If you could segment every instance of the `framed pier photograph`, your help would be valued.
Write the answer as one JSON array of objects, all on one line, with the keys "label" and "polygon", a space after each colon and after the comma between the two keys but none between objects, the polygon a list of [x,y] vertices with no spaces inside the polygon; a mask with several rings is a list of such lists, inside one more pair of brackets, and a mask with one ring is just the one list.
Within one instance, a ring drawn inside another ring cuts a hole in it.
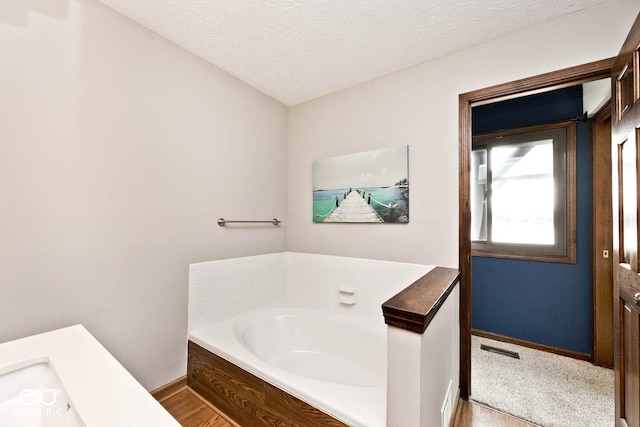
[{"label": "framed pier photograph", "polygon": [[409,223],[408,145],[394,147],[317,160],[313,162],[312,170],[313,192],[313,222],[352,223]]}]

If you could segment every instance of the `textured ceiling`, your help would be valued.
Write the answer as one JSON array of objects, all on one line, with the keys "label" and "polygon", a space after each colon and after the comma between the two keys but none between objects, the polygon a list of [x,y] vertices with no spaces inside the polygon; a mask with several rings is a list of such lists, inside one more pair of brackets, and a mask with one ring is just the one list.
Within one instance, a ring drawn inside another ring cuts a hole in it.
[{"label": "textured ceiling", "polygon": [[99,0],[105,4],[289,106],[295,105],[467,47],[505,35],[599,3],[605,0],[153,0]]}]

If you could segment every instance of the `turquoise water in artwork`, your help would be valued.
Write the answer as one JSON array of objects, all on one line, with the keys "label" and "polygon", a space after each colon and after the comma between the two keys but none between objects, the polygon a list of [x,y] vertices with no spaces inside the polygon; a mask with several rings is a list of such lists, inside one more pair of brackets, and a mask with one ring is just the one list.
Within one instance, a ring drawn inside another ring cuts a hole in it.
[{"label": "turquoise water in artwork", "polygon": [[[358,188],[360,192],[364,191],[366,198],[371,194],[371,206],[380,216],[386,222],[408,222],[409,218],[409,190],[408,186],[397,187],[380,187]],[[313,222],[322,222],[326,217],[336,206],[336,196],[340,204],[349,192],[349,188],[345,189],[325,190],[318,190],[313,192]],[[394,202],[397,206],[392,209],[383,205],[389,205]]]},{"label": "turquoise water in artwork", "polygon": [[339,189],[337,190],[319,190],[313,192],[313,222],[322,222],[327,215],[336,207],[336,196],[341,203],[344,198],[344,196],[350,189]]}]

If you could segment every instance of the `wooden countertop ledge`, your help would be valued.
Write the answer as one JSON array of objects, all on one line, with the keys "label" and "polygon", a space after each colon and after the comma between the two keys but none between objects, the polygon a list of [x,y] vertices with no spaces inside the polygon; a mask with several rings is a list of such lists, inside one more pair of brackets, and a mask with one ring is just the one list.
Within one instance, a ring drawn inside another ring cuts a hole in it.
[{"label": "wooden countertop ledge", "polygon": [[427,327],[458,282],[460,272],[456,269],[437,267],[381,305],[386,324],[421,334],[423,334]]}]

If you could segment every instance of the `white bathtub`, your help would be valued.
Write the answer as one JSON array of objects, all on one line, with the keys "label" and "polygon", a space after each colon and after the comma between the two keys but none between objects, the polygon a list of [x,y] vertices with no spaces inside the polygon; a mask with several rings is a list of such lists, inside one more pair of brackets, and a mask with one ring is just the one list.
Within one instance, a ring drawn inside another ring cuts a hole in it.
[{"label": "white bathtub", "polygon": [[386,426],[386,329],[382,318],[373,326],[347,316],[316,310],[278,307],[251,311],[191,332],[188,339],[204,348],[323,411],[344,423],[355,426]]}]

